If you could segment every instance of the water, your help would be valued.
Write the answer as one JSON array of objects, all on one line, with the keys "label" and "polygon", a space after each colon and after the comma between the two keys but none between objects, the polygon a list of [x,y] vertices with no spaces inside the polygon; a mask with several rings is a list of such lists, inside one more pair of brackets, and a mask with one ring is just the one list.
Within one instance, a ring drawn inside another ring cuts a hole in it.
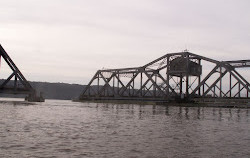
[{"label": "water", "polygon": [[242,109],[195,107],[180,107],[168,106],[170,107],[147,105],[126,105],[91,103],[80,103],[68,101],[52,100],[46,100],[46,103],[37,103],[25,104],[18,102],[0,102],[0,157],[80,157],[108,157],[106,158],[115,157],[149,157],[222,157],[250,157],[250,117],[248,109]]}]

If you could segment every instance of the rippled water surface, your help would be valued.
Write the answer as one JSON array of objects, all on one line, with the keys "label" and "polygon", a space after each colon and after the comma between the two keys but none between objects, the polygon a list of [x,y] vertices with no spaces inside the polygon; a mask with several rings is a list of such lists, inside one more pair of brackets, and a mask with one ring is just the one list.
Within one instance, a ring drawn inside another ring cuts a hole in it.
[{"label": "rippled water surface", "polygon": [[242,109],[195,107],[186,107],[142,105],[125,105],[93,103],[80,103],[68,101],[52,100],[46,100],[46,103],[35,103],[27,104],[16,102],[4,101],[0,102],[0,157],[87,157],[105,157],[109,158],[114,157],[183,157],[250,157],[250,118],[248,109]]}]

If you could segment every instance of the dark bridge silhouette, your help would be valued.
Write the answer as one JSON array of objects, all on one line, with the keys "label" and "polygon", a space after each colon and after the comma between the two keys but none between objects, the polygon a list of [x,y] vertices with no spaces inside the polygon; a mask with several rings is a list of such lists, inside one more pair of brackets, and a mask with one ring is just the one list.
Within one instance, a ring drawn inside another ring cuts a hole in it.
[{"label": "dark bridge silhouette", "polygon": [[191,53],[187,51],[167,54],[143,66],[139,67],[116,69],[108,69],[98,70],[79,96],[79,100],[103,100],[152,101],[167,102],[175,100],[176,101],[191,101],[205,99],[209,100],[221,98],[224,99],[235,99],[248,100],[250,91],[249,82],[237,71],[241,69],[248,69],[250,66],[250,60],[220,61]]},{"label": "dark bridge silhouette", "polygon": [[[0,83],[0,93],[20,94],[26,94],[28,95],[25,99],[29,101],[39,102],[44,101],[43,97],[40,95],[41,96],[37,96],[35,89],[33,89],[33,88],[15,64],[1,45],[0,46],[0,58],[2,57],[8,65],[12,71],[12,72],[8,78],[3,81],[5,82]],[[14,79],[14,80],[11,79],[15,78]]]}]

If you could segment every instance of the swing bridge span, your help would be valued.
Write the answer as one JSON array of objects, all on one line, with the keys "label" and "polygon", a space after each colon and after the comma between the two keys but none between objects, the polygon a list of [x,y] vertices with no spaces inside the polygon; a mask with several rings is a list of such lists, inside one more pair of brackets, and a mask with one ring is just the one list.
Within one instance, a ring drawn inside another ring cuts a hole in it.
[{"label": "swing bridge span", "polygon": [[98,70],[94,75],[90,81],[85,87],[79,97],[79,101],[90,100],[114,100],[137,101],[150,101],[159,102],[182,101],[187,102],[199,99],[205,99],[244,100],[249,101],[250,86],[248,81],[249,75],[250,60],[242,60],[220,61],[202,56],[187,51],[167,54],[143,66],[138,67],[115,69],[108,69]]}]

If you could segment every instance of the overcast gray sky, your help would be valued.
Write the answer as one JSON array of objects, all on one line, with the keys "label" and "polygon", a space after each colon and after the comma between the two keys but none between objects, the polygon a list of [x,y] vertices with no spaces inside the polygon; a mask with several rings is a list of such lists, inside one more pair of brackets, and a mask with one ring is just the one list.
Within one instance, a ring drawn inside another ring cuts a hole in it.
[{"label": "overcast gray sky", "polygon": [[[141,66],[167,53],[179,52],[187,49],[191,52],[219,60],[249,59],[250,49],[250,0],[128,0],[0,0],[0,42],[11,57],[28,80],[35,81],[62,82],[85,84],[91,79],[96,70],[104,68],[119,68],[137,66]],[[0,71],[1,77],[8,74],[3,64]]]}]

